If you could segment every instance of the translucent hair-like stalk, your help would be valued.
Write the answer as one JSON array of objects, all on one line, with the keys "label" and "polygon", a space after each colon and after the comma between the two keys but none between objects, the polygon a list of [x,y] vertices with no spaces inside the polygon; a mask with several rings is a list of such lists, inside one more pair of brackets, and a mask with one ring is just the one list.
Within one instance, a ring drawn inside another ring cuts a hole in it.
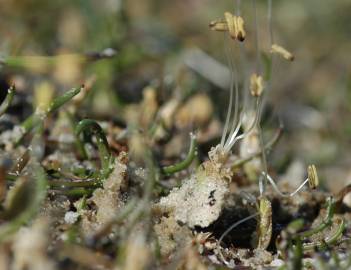
[{"label": "translucent hair-like stalk", "polygon": [[[238,75],[233,59],[233,52],[231,46],[228,48],[230,49],[226,48],[225,50],[227,57],[231,75],[230,90],[230,96],[228,108],[227,113],[226,120],[221,140],[221,147],[224,149],[226,142],[227,138],[227,134],[230,127],[231,125],[231,128],[228,136],[230,137],[234,126],[235,126],[238,120],[239,108],[239,94],[238,79]],[[233,100],[234,98],[234,114],[232,117],[232,114]],[[234,93],[235,90],[235,95]]]},{"label": "translucent hair-like stalk", "polygon": [[[262,174],[261,178],[264,177],[267,179],[272,186],[275,191],[281,196],[286,197],[291,197],[298,193],[303,187],[304,186],[308,183],[311,189],[315,189],[319,184],[319,180],[317,172],[315,165],[309,165],[307,171],[308,176],[307,179],[302,182],[296,189],[296,190],[291,193],[285,193],[281,192],[273,179],[268,173],[264,172],[262,172]],[[262,182],[261,180],[260,183]]]},{"label": "translucent hair-like stalk", "polygon": [[224,258],[224,257],[221,250],[220,251],[220,246],[222,241],[227,234],[235,228],[241,224],[249,220],[254,218],[260,214],[257,212],[255,213],[250,215],[236,222],[229,227],[220,237],[218,241],[218,251],[220,255],[223,262],[227,265],[230,263]]},{"label": "translucent hair-like stalk", "polygon": [[[247,98],[244,92],[244,104],[240,112],[239,107],[239,102],[240,98],[239,93],[238,72],[235,65],[233,57],[233,52],[230,44],[229,51],[226,47],[226,52],[229,66],[231,73],[230,92],[229,103],[225,124],[220,144],[221,148],[225,153],[229,153],[237,141],[243,138],[253,131],[259,122],[261,114],[261,97],[257,97],[255,101],[255,117],[250,124],[248,129],[239,135],[240,129],[243,123],[243,117],[245,116],[245,112],[247,108]],[[258,69],[260,65],[260,62],[258,58],[258,38],[257,29],[256,29],[255,33],[256,49],[256,69]],[[236,1],[238,7],[236,12],[239,16],[240,13],[240,8],[241,0]],[[256,16],[256,10],[255,1],[253,1],[254,5],[255,24],[257,28]],[[243,51],[241,46],[239,51],[240,55],[240,60],[243,60]],[[246,90],[246,83],[244,83],[244,90]],[[234,106],[234,113],[233,110],[233,104]]]}]

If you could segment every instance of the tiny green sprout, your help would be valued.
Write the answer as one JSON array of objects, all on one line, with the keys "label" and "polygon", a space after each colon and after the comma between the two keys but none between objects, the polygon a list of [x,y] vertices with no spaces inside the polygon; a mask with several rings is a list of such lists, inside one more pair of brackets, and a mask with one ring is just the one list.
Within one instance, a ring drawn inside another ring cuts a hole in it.
[{"label": "tiny green sprout", "polygon": [[50,180],[48,184],[52,188],[94,188],[101,187],[101,183],[100,181],[92,180],[81,180],[77,181],[63,180]]},{"label": "tiny green sprout", "polygon": [[288,255],[288,249],[292,247],[292,245],[293,237],[303,228],[304,224],[304,220],[302,219],[296,219],[289,223],[287,226],[276,239],[276,246],[279,253],[282,258],[287,259]]},{"label": "tiny green sprout", "polygon": [[303,246],[303,250],[306,251],[310,251],[316,249],[323,249],[323,248],[328,246],[335,245],[341,237],[343,232],[345,229],[345,223],[343,218],[339,217],[337,217],[335,221],[336,225],[338,226],[334,234],[331,235],[327,237],[322,241],[313,242],[309,243],[304,243]]},{"label": "tiny green sprout", "polygon": [[60,195],[63,195],[69,197],[75,198],[79,198],[83,196],[91,196],[95,189],[96,188],[79,187],[75,187],[77,188],[68,189],[64,189],[54,190],[52,192],[55,196],[56,194]]},{"label": "tiny green sprout", "polygon": [[75,133],[77,137],[78,136],[84,131],[90,131],[88,132],[96,137],[96,144],[98,148],[101,164],[101,170],[100,174],[101,180],[105,179],[109,174],[111,170],[112,158],[107,140],[104,132],[100,125],[94,120],[90,119],[85,119],[81,121],[80,121],[76,127]]},{"label": "tiny green sprout", "polygon": [[21,126],[24,130],[25,134],[26,133],[30,131],[36,126],[49,114],[54,112],[60,108],[62,106],[69,101],[80,92],[83,87],[84,89],[84,85],[81,85],[83,86],[77,88],[73,88],[62,95],[54,99],[44,112],[40,112],[36,111],[24,121],[21,125]]},{"label": "tiny green sprout", "polygon": [[[332,226],[333,222],[334,208],[334,200],[331,196],[327,200],[327,212],[326,216],[324,220],[320,225],[315,228],[305,231],[299,232],[302,228],[304,224],[303,220],[299,219],[295,220],[288,225],[286,229],[282,231],[281,236],[277,238],[276,246],[282,256],[286,259],[288,255],[288,249],[293,250],[293,260],[298,264],[298,260],[301,260],[303,256],[303,252],[312,251],[316,249],[322,249],[328,246],[336,244],[342,235],[345,228],[345,223],[342,217],[335,217],[334,222],[335,226],[337,226],[334,232],[321,241],[309,242],[304,242],[307,238],[312,236],[322,231],[328,227]],[[301,269],[299,268],[291,268],[294,269]]]},{"label": "tiny green sprout", "polygon": [[195,135],[192,133],[190,133],[190,140],[191,138],[189,150],[187,155],[185,159],[178,163],[173,165],[167,166],[162,168],[162,172],[166,174],[166,175],[170,175],[185,169],[191,164],[197,154],[197,150],[196,135]]},{"label": "tiny green sprout", "polygon": [[322,223],[318,226],[315,228],[299,233],[299,236],[302,238],[306,238],[311,236],[319,232],[320,232],[331,225],[335,210],[335,200],[332,198],[334,197],[328,197],[327,200],[327,205],[326,216]]},{"label": "tiny green sprout", "polygon": [[297,233],[303,228],[304,224],[304,223],[303,219],[297,219],[289,223],[286,229],[287,233],[290,233],[288,234],[293,235]]},{"label": "tiny green sprout", "polygon": [[[79,154],[82,159],[88,159],[88,155],[83,143],[75,133],[75,143],[78,150]],[[74,130],[77,124],[77,122],[75,118],[72,113],[71,113],[67,111],[66,114],[67,117],[70,123],[72,129]]]},{"label": "tiny green sprout", "polygon": [[287,197],[291,197],[298,193],[308,182],[310,187],[310,188],[315,189],[319,184],[318,176],[317,173],[316,168],[314,165],[310,165],[309,167],[308,165],[308,175],[307,179],[303,181],[297,189],[291,193],[285,193],[281,192],[273,179],[268,173],[264,172],[262,172],[262,176],[267,178],[267,179],[270,183],[274,189],[280,196]]},{"label": "tiny green sprout", "polygon": [[8,108],[11,104],[15,93],[15,87],[13,84],[8,90],[8,92],[5,99],[0,106],[0,118],[6,112]]}]

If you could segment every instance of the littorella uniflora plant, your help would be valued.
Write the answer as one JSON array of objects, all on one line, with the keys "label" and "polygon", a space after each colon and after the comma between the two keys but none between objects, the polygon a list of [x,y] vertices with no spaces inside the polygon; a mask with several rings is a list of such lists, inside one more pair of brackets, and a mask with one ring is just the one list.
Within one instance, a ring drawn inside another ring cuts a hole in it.
[{"label": "littorella uniflora plant", "polygon": [[[228,59],[231,72],[231,78],[229,104],[225,123],[220,143],[208,153],[209,159],[200,165],[198,169],[188,179],[184,180],[181,186],[173,189],[168,196],[164,197],[157,203],[156,208],[162,212],[173,214],[176,220],[193,228],[197,226],[205,228],[218,219],[225,202],[226,196],[229,192],[229,184],[234,173],[228,165],[231,155],[231,151],[237,142],[248,137],[253,131],[257,131],[257,141],[264,158],[263,142],[259,140],[260,130],[259,122],[261,117],[262,101],[266,85],[271,84],[264,81],[262,73],[259,68],[250,76],[246,71],[243,85],[244,91],[243,96],[247,97],[250,92],[254,107],[250,109],[247,100],[240,104],[238,76],[233,63],[234,59]],[[267,248],[271,238],[272,224],[271,204],[264,194],[266,182],[270,182],[279,194],[285,196],[294,196],[308,181],[311,187],[315,187],[318,179],[314,165],[309,170],[309,176],[297,190],[290,194],[280,192],[273,180],[267,173],[267,169],[260,169],[263,171],[259,180],[260,197],[257,212],[249,218],[260,216],[260,221],[258,227],[259,240],[258,247],[263,249]],[[232,40],[243,42],[246,36],[246,31],[244,27],[244,20],[240,15],[239,9],[237,16],[225,11],[224,19],[212,21],[209,26],[213,30],[228,33]],[[292,60],[292,55],[278,46],[273,46],[272,53],[278,53],[288,60]],[[259,55],[257,29],[255,34],[256,50],[256,55]],[[233,226],[223,234],[229,233]],[[269,0],[269,10],[272,8]],[[256,65],[260,61],[256,58]],[[242,46],[239,50],[242,54]]]},{"label": "littorella uniflora plant", "polygon": [[[249,134],[257,124],[260,116],[261,102],[261,94],[263,90],[262,78],[258,75],[256,77],[256,85],[253,90],[257,113],[246,131],[240,134],[240,129],[243,123],[243,119],[245,115],[245,110],[239,110],[239,90],[236,76],[232,73],[232,77],[230,91],[230,97],[226,120],[220,144],[213,148],[209,153],[209,160],[201,164],[194,174],[184,181],[181,187],[173,189],[167,197],[163,197],[157,205],[157,208],[163,212],[172,212],[176,220],[187,225],[192,228],[196,226],[204,227],[208,226],[219,217],[225,201],[225,198],[229,191],[229,183],[233,173],[227,164],[231,150],[235,144]],[[210,23],[210,28],[217,31],[227,31],[232,39],[240,41],[244,41],[246,34],[243,17],[235,16],[228,12],[224,14],[225,20],[218,20]],[[234,104],[234,111],[232,108]]]}]

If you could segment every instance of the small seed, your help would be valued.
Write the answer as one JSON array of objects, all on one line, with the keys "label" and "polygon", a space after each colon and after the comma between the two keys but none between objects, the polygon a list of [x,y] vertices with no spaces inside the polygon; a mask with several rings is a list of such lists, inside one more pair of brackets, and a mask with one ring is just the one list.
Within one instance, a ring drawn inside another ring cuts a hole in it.
[{"label": "small seed", "polygon": [[252,96],[257,97],[261,96],[262,93],[264,89],[264,85],[262,76],[258,75],[255,73],[253,73],[250,78],[250,91]]},{"label": "small seed", "polygon": [[292,53],[291,53],[287,50],[281,46],[276,44],[273,44],[271,47],[271,53],[275,53],[278,54],[284,58],[289,61],[293,61],[295,57],[294,57]]}]

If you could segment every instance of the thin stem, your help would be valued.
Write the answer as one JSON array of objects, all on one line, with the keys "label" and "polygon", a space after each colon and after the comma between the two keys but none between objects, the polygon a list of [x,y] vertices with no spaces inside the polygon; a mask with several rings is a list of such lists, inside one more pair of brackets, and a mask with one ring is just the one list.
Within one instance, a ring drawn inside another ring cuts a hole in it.
[{"label": "thin stem", "polygon": [[[239,16],[241,15],[241,0],[236,0],[236,15]],[[234,4],[235,6],[235,3]]]},{"label": "thin stem", "polygon": [[[260,190],[260,196],[263,196],[265,189],[267,185],[267,181],[268,167],[267,163],[266,152],[265,151],[261,151],[262,154],[261,157],[263,165],[263,169],[265,173],[265,175],[263,179],[261,178],[259,179],[260,183],[259,182]],[[258,124],[259,139],[260,143],[260,148],[261,150],[264,149],[264,145],[263,138],[262,129],[260,124]]]},{"label": "thin stem", "polygon": [[[221,144],[220,144],[223,148],[227,134],[228,129],[231,116],[231,113],[233,101],[233,93],[234,77],[230,56],[226,48],[225,51],[227,55],[227,59],[229,64],[231,77],[230,84],[230,96],[228,108],[224,128],[221,139]],[[225,34],[224,37],[225,39]]]},{"label": "thin stem", "polygon": [[[75,135],[75,143],[80,155],[82,159],[88,159],[88,155],[84,146],[84,145],[77,135],[76,133]],[[76,120],[75,120],[73,115],[69,112],[66,113],[72,128],[74,129],[76,126],[77,125]]]},{"label": "thin stem", "polygon": [[272,0],[268,0],[268,10],[267,15],[269,31],[269,48],[271,48],[271,46],[274,42],[273,26],[272,13]]},{"label": "thin stem", "polygon": [[106,49],[100,52],[94,52],[83,54],[64,54],[49,56],[9,56],[2,60],[0,60],[0,64],[4,65],[11,68],[27,69],[36,71],[41,72],[45,72],[55,65],[63,59],[72,59],[81,64],[91,61],[97,61],[114,57],[117,53],[112,49]]},{"label": "thin stem", "polygon": [[[224,134],[226,138],[227,134],[227,129],[229,128],[229,124],[231,121],[231,126],[229,134],[227,139],[224,139],[222,144],[221,142],[221,144],[224,149],[226,144],[226,141],[230,138],[231,138],[237,129],[238,123],[241,120],[239,114],[239,93],[238,78],[238,74],[234,61],[233,51],[232,49],[231,42],[229,42],[229,52],[226,50],[228,60],[232,76],[234,83],[235,95],[234,102],[234,107],[235,111],[234,112],[233,118],[230,122],[230,117],[228,123],[228,125],[226,121],[226,126]],[[231,94],[232,96],[233,88],[233,83],[232,81],[230,92],[231,90]],[[230,106],[228,110],[228,114],[230,112],[231,114],[232,106]],[[238,119],[239,116],[239,121]]]},{"label": "thin stem", "polygon": [[65,190],[53,190],[49,191],[52,192],[54,194],[64,195],[68,197],[75,197],[90,196],[93,192],[95,189],[86,188],[80,187],[76,187],[78,188],[74,188]]},{"label": "thin stem", "polygon": [[150,218],[150,212],[151,208],[150,207],[153,191],[154,186],[157,181],[158,183],[159,177],[159,172],[156,168],[152,154],[151,150],[148,147],[145,152],[144,163],[145,161],[146,167],[148,172],[146,181],[144,186],[143,195],[142,199],[138,203],[134,210],[130,215],[128,219],[127,227],[129,232],[133,229],[136,223],[143,217]]},{"label": "thin stem", "polygon": [[[233,130],[238,120],[239,112],[239,94],[238,77],[238,72],[235,64],[234,61],[232,46],[230,46],[230,53],[232,60],[232,65],[233,73],[235,77],[234,81],[235,83],[235,103],[234,107],[235,111],[234,114],[234,118],[231,129]],[[230,138],[230,135],[229,136]]]},{"label": "thin stem", "polygon": [[274,189],[280,196],[287,197],[291,197],[295,195],[296,193],[300,191],[305,184],[307,184],[309,179],[308,178],[304,181],[302,183],[294,192],[290,193],[285,193],[281,192],[274,181],[268,173],[262,172],[262,176],[266,176],[268,181],[269,181]]},{"label": "thin stem", "polygon": [[230,136],[227,141],[224,147],[225,151],[228,152],[231,150],[231,143],[235,140],[236,136],[238,133],[240,129],[242,122],[242,114],[244,113],[241,113],[239,120],[239,122],[236,127],[233,131],[234,132],[230,134]]},{"label": "thin stem", "polygon": [[248,129],[242,133],[242,134],[237,137],[236,138],[232,143],[232,145],[234,145],[236,141],[237,141],[243,138],[252,132],[259,122],[260,118],[260,110],[261,100],[262,99],[258,98],[256,104],[255,117]]},{"label": "thin stem", "polygon": [[94,188],[99,187],[101,186],[101,182],[96,180],[87,180],[89,181],[83,180],[77,181],[59,180],[50,180],[49,182],[48,180],[48,185],[52,188],[60,188],[77,187],[81,187]]},{"label": "thin stem", "polygon": [[81,88],[73,88],[62,95],[53,100],[50,105],[45,112],[35,112],[24,121],[21,125],[24,131],[24,134],[30,131],[36,126],[49,114],[54,112],[70,100],[79,93],[84,86],[79,87]]},{"label": "thin stem", "polygon": [[15,87],[13,84],[8,90],[8,92],[5,99],[0,106],[0,118],[6,112],[8,108],[11,104],[15,93]]},{"label": "thin stem", "polygon": [[269,151],[279,140],[282,134],[282,130],[283,129],[279,128],[273,137],[269,142],[267,142],[265,146],[255,153],[245,158],[240,159],[233,163],[231,167],[231,169],[234,169],[241,166],[246,163],[257,157],[261,155],[263,150],[265,151]]},{"label": "thin stem", "polygon": [[162,170],[165,174],[169,175],[182,170],[186,169],[192,162],[196,155],[197,145],[196,141],[196,137],[195,135],[191,133],[190,136],[191,141],[190,143],[190,147],[186,158],[182,161],[176,164],[168,166],[162,168]]},{"label": "thin stem", "polygon": [[255,29],[254,34],[254,39],[256,58],[256,73],[259,74],[260,74],[261,67],[260,64],[259,50],[260,50],[259,44],[259,40],[258,35],[259,37],[258,28],[257,13],[256,0],[253,0],[252,3],[253,4],[254,20]]},{"label": "thin stem", "polygon": [[[47,183],[48,187],[52,189],[58,188],[62,189],[71,188],[94,188],[101,187],[101,181],[96,179],[89,179],[91,180],[85,179],[87,180],[80,180],[76,181],[68,180],[48,180]],[[17,180],[19,173],[15,172],[17,173],[10,173],[6,174],[6,180],[10,182],[14,182]]]},{"label": "thin stem", "polygon": [[239,225],[259,215],[259,213],[255,213],[251,215],[240,220],[229,227],[221,236],[218,241],[219,246],[220,245],[224,237],[232,230]]},{"label": "thin stem", "polygon": [[[240,220],[229,227],[221,236],[218,241],[218,247],[219,249],[221,244],[221,243],[225,236],[232,230],[239,225],[259,215],[259,213],[257,212],[253,214]],[[223,261],[226,263],[228,263],[225,259],[220,249],[219,250],[219,252]]]},{"label": "thin stem", "polygon": [[322,241],[307,243],[303,244],[303,249],[304,251],[308,251],[313,250],[317,248],[321,248],[324,246],[332,245],[336,244],[345,229],[345,223],[343,218],[338,218],[337,223],[339,223],[339,227],[338,228],[333,235],[332,235],[328,237]]},{"label": "thin stem", "polygon": [[323,222],[315,228],[311,229],[307,231],[302,232],[298,234],[301,238],[306,238],[311,236],[323,230],[328,227],[332,224],[332,220],[335,210],[335,200],[331,197],[330,196],[327,200],[327,213],[325,218]]},{"label": "thin stem", "polygon": [[262,99],[258,98],[256,104],[256,112],[255,117],[250,126],[246,131],[237,137],[236,136],[238,132],[241,125],[243,112],[241,115],[239,122],[239,124],[235,130],[233,134],[230,135],[230,137],[225,146],[226,151],[228,151],[229,153],[230,150],[238,140],[242,139],[246,136],[251,132],[252,132],[257,125],[260,119],[261,110],[260,109],[261,104],[261,100]]},{"label": "thin stem", "polygon": [[296,244],[297,245],[293,246],[293,254],[292,265],[292,269],[298,270],[302,269],[303,263],[302,265],[303,251],[303,247],[301,239],[298,236],[296,240]]}]

